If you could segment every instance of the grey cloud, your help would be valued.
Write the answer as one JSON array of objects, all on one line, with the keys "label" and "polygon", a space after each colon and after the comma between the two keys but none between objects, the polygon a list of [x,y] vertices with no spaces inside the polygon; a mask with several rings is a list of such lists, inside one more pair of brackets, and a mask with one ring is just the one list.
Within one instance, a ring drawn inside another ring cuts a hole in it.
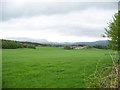
[{"label": "grey cloud", "polygon": [[77,36],[81,37],[82,36],[95,37],[101,37],[102,33],[103,35],[104,29],[105,28],[100,28],[96,30],[95,28],[83,27],[76,26],[76,28],[74,25],[73,27],[69,27],[63,28],[59,30],[60,32],[59,33],[63,35],[70,36]]},{"label": "grey cloud", "polygon": [[49,27],[49,29],[46,28],[45,30],[45,28],[40,30],[44,30],[46,32],[55,32],[63,36],[76,36],[80,37],[84,36],[93,37],[99,37],[103,36],[101,35],[105,33],[102,33],[105,31],[103,27],[99,28],[95,29],[97,28],[93,28],[78,26],[73,26],[62,25],[54,27]]},{"label": "grey cloud", "polygon": [[85,3],[79,2],[62,2],[46,3],[23,3],[22,5],[18,5],[18,6],[13,4],[9,2],[2,2],[2,9],[0,9],[0,15],[2,12],[2,19],[1,17],[0,22],[1,20],[4,21],[14,18],[30,17],[31,16],[46,15],[60,14],[64,14],[69,13],[73,11],[79,11],[90,8],[96,8],[99,9],[97,10],[102,9],[106,10],[111,9],[109,10],[113,9],[117,9],[117,2],[99,2],[101,3],[95,2],[83,2]]}]

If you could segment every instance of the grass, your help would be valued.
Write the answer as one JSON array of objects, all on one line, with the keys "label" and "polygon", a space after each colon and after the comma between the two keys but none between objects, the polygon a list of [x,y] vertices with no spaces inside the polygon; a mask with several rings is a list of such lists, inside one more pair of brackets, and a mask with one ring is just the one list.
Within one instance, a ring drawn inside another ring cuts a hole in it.
[{"label": "grass", "polygon": [[[49,47],[37,47],[37,49],[4,49],[3,52],[3,62],[2,60],[3,68],[3,76],[2,78],[3,88],[83,88],[87,85],[86,84],[85,78],[90,75],[93,74],[96,68],[96,64],[98,63],[99,60],[99,66],[101,66],[97,69],[100,70],[106,66],[106,67],[112,65],[112,63],[109,53],[110,50],[91,49],[77,50],[65,50],[61,48]],[[110,72],[109,71],[105,73],[107,74]]]},{"label": "grass", "polygon": [[2,89],[2,49],[0,49],[0,89]]}]

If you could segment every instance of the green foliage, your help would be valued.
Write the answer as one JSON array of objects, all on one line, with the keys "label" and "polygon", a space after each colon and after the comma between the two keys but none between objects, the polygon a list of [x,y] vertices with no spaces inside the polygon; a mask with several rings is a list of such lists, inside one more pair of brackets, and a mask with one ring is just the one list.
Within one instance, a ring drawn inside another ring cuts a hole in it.
[{"label": "green foliage", "polygon": [[64,49],[68,50],[73,49],[68,45],[64,45]]},{"label": "green foliage", "polygon": [[113,65],[107,65],[107,64],[103,67],[102,65],[101,67],[100,60],[98,61],[96,65],[96,69],[94,73],[89,76],[87,76],[86,82],[89,82],[87,83],[86,83],[86,87],[103,88],[103,87],[106,88],[117,88],[118,86],[118,64],[117,57],[118,59],[118,54],[116,52],[112,53],[114,52],[110,53],[109,53],[111,58],[112,64]]},{"label": "green foliage", "polygon": [[[107,37],[110,39],[109,42],[109,47],[114,50],[117,50],[118,51],[118,58],[116,58],[114,59],[112,55],[110,55],[113,61],[117,61],[117,64],[113,63],[113,67],[111,68],[114,68],[110,74],[108,74],[108,78],[109,76],[108,80],[107,77],[103,80],[100,81],[105,81],[105,80],[109,81],[104,83],[108,83],[107,87],[113,87],[114,85],[114,88],[117,82],[118,84],[118,81],[117,81],[119,77],[117,76],[119,76],[118,73],[120,65],[120,11],[117,11],[119,12],[115,14],[112,21],[109,22],[109,24],[108,28],[104,29],[106,30],[105,35],[102,36]],[[117,57],[117,54],[115,54],[116,55]],[[110,77],[110,81],[109,79]]]},{"label": "green foliage", "polygon": [[2,48],[5,49],[13,49],[20,48],[21,47],[21,43],[17,42],[18,41],[6,40],[2,40]]},{"label": "green foliage", "polygon": [[93,46],[94,48],[103,49],[109,49],[109,47],[107,46],[100,45],[97,45]]},{"label": "green foliage", "polygon": [[102,36],[107,37],[111,40],[109,40],[109,45],[112,49],[117,50],[119,49],[120,50],[119,48],[120,48],[120,47],[119,47],[118,47],[120,43],[120,27],[119,29],[120,25],[120,21],[119,23],[120,17],[120,11],[114,15],[113,20],[109,22],[109,24],[108,28],[105,28],[105,32],[106,30],[105,35]]},{"label": "green foliage", "polygon": [[[84,79],[93,73],[94,73],[96,66],[96,64],[99,60],[99,58],[101,62],[98,64],[102,67],[99,68],[99,70],[104,69],[103,67],[106,66],[106,67],[112,64],[112,62],[110,59],[109,53],[108,52],[112,50],[94,49],[72,50],[63,50],[62,48],[52,47],[37,47],[36,50],[32,49],[3,49],[3,61],[2,63],[4,68],[3,69],[3,88],[86,88],[85,84],[88,84],[89,82],[90,81],[85,82]],[[96,82],[97,84],[100,82]]]},{"label": "green foliage", "polygon": [[31,48],[35,49],[35,46],[31,44],[24,44],[16,41],[10,40],[2,40],[2,48],[5,49],[11,49],[24,48]]}]

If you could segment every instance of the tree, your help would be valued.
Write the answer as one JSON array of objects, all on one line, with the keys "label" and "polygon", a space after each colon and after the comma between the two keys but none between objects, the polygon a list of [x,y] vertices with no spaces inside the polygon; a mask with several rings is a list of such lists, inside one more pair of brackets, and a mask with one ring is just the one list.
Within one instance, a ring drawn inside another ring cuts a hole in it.
[{"label": "tree", "polygon": [[[118,81],[117,84],[118,82],[118,87],[120,87],[120,11],[117,11],[119,12],[115,14],[112,21],[108,23],[110,24],[109,25],[108,28],[105,29],[106,31],[104,36],[109,38],[110,40],[109,39],[109,44],[111,48],[118,51],[118,57],[114,59],[117,61],[117,62],[118,63],[113,66],[117,69],[115,70],[119,72],[115,73],[117,74]],[[113,61],[114,61],[112,56],[111,54],[112,60]]]},{"label": "tree", "polygon": [[64,49],[69,50],[72,48],[68,45],[64,45]]},{"label": "tree", "polygon": [[117,50],[120,51],[120,11],[117,11],[119,12],[115,14],[113,18],[113,20],[111,20],[108,24],[110,25],[106,28],[105,29],[105,35],[102,36],[104,37],[108,37],[109,39],[109,45],[113,50]]},{"label": "tree", "polygon": [[[31,48],[36,49],[35,45],[29,43],[27,44],[28,43],[24,44],[26,43],[21,43],[17,41],[9,40],[0,40],[1,43],[2,41],[2,49],[11,49],[24,48]],[[0,46],[0,48],[1,48],[1,47]]]}]

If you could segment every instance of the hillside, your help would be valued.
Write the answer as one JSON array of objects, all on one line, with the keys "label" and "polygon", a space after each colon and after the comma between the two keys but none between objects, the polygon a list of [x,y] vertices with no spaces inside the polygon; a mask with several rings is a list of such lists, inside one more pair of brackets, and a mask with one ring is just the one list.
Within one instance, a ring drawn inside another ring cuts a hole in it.
[{"label": "hillside", "polygon": [[49,45],[47,44],[56,45],[66,45],[64,44],[71,45],[80,45],[78,44],[84,45],[88,45],[92,46],[97,45],[107,46],[108,42],[107,40],[102,40],[90,42],[52,42],[45,39],[38,39],[24,38],[8,38],[8,40],[15,40],[21,42],[25,42],[34,43],[41,44],[45,44]]}]

